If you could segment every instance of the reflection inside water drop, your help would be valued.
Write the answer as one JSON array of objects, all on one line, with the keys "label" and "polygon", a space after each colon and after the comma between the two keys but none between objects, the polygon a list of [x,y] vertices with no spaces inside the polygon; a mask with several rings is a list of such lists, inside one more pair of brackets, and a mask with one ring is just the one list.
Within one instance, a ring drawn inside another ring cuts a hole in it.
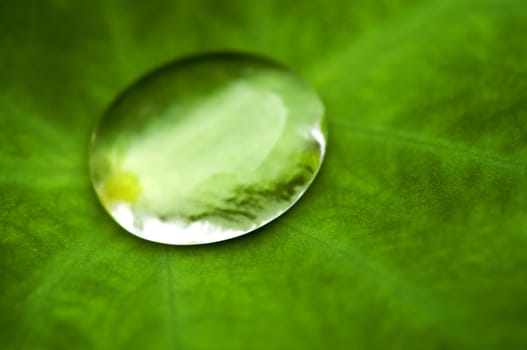
[{"label": "reflection inside water drop", "polygon": [[146,76],[119,96],[105,114],[92,139],[90,158],[90,168],[93,185],[100,201],[113,218],[129,232],[152,241],[171,244],[200,244],[224,240],[250,232],[282,214],[304,193],[319,169],[324,153],[326,140],[322,104],[317,94],[295,75],[280,65],[260,57],[238,54],[215,54],[183,59],[166,66]]}]

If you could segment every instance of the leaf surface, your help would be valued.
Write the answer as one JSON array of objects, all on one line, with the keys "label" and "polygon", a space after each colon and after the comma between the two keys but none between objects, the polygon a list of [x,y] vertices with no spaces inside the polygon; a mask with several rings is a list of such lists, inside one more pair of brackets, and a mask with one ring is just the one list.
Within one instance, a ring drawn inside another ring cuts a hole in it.
[{"label": "leaf surface", "polygon": [[[2,349],[332,349],[436,349],[522,349],[527,343],[527,252],[527,102],[527,4],[520,0],[442,1],[310,1],[306,2],[120,1],[67,2],[55,0],[0,3],[0,170],[0,342]],[[254,233],[224,243],[191,247],[162,246],[135,238],[118,227],[98,205],[88,178],[87,147],[90,134],[107,105],[122,89],[148,71],[175,58],[194,53],[226,49],[255,52],[280,60],[305,77],[319,92],[326,104],[330,135],[327,156],[318,178],[303,199],[283,217]]]}]

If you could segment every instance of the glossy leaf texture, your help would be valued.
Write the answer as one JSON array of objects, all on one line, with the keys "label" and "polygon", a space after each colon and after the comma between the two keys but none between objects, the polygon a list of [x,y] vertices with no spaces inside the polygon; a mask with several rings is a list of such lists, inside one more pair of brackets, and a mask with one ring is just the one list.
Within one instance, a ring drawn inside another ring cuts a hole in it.
[{"label": "glossy leaf texture", "polygon": [[[0,344],[2,349],[441,349],[518,349],[527,346],[527,111],[527,5],[524,0],[396,1],[339,0],[294,2],[272,1],[116,1],[70,2],[55,0],[0,3],[0,228]],[[176,58],[196,53],[227,50],[247,51],[271,57],[291,67],[315,87],[326,105],[330,136],[326,158],[317,180],[298,204],[280,219],[242,238],[207,246],[187,247],[165,246],[137,239],[121,230],[100,207],[90,186],[87,163],[89,135],[113,97],[146,72]]]}]

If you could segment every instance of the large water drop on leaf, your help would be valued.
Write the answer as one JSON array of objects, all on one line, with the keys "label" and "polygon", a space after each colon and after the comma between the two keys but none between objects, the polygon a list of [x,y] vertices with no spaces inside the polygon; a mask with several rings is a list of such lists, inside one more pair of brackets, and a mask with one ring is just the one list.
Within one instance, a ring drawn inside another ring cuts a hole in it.
[{"label": "large water drop on leaf", "polygon": [[93,185],[102,204],[114,219],[129,232],[148,240],[171,244],[195,244],[215,242],[242,235],[260,227],[283,213],[294,204],[305,191],[318,171],[324,154],[326,141],[322,104],[317,94],[300,79],[284,67],[263,58],[239,54],[216,54],[183,59],[161,68],[146,76],[123,93],[108,110],[92,137],[90,167]]}]

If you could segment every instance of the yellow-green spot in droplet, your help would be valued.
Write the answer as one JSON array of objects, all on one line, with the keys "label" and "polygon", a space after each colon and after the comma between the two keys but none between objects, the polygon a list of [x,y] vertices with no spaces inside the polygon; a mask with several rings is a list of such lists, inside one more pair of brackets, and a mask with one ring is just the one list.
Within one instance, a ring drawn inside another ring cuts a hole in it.
[{"label": "yellow-green spot in droplet", "polygon": [[115,201],[119,201],[134,202],[140,193],[141,191],[140,184],[137,176],[131,173],[127,172],[116,172],[105,182],[104,187],[104,192],[109,200]]}]

